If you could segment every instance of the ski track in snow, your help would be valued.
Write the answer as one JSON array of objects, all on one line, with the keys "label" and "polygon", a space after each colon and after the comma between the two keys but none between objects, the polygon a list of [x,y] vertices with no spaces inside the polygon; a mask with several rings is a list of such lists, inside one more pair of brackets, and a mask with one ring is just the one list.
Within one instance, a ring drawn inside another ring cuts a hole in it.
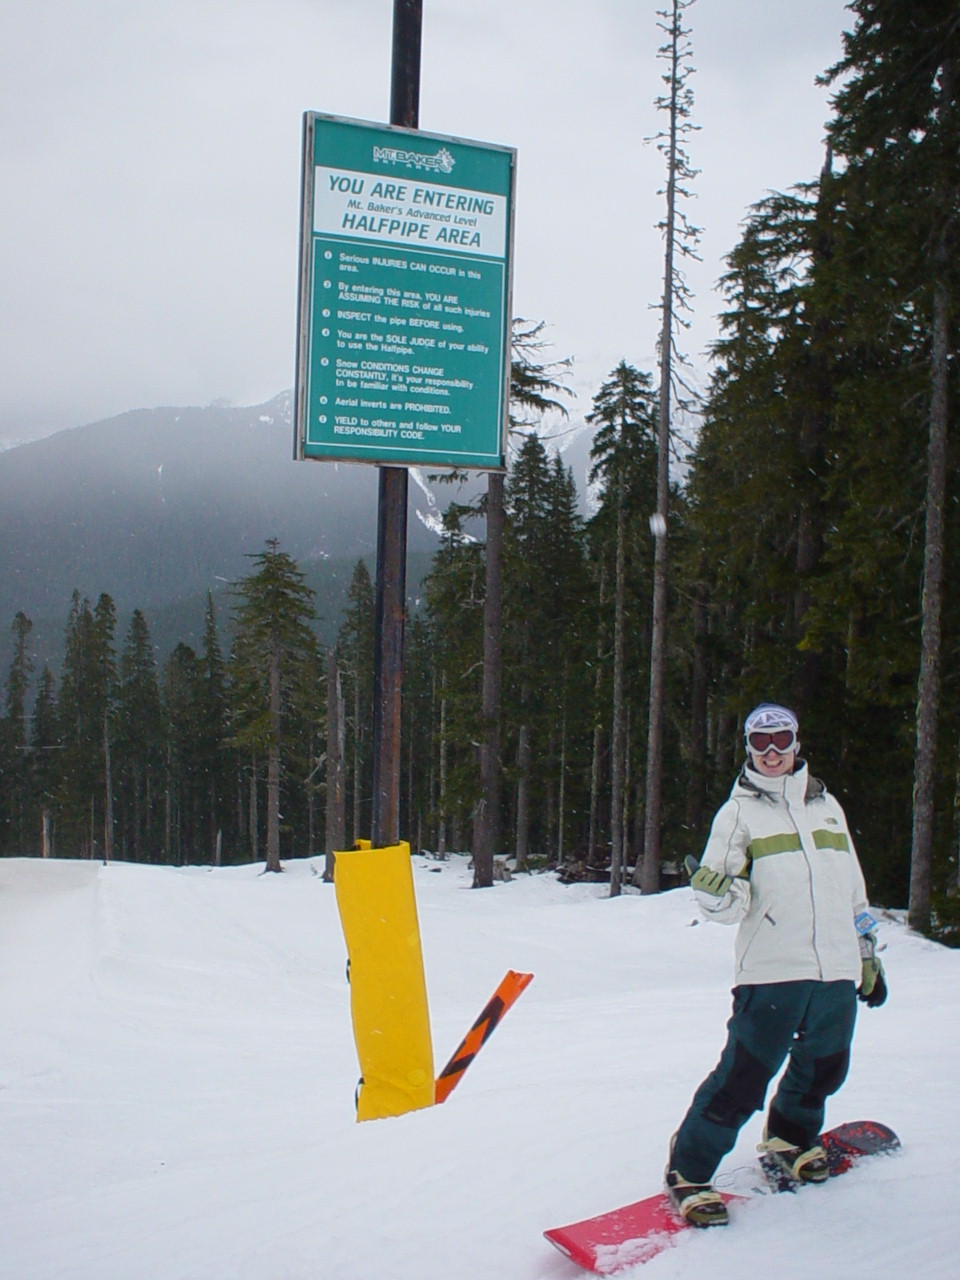
[{"label": "ski track in snow", "polygon": [[[261,875],[262,866],[216,869],[0,859],[0,1280],[574,1280],[584,1274],[540,1237],[543,1229],[604,1211],[658,1190],[668,1138],[719,1052],[729,1011],[733,930],[699,923],[690,891],[609,899],[603,886],[561,886],[552,875],[525,876],[477,893],[464,857],[438,864],[417,856],[414,863],[438,1071],[508,968],[534,972],[532,983],[445,1104],[392,1120],[355,1124],[353,1102],[357,1073],[336,899],[307,860],[287,862],[283,876]],[[960,955],[910,933],[901,923],[882,924],[891,995],[885,1008],[861,1011],[850,1078],[828,1110],[828,1123],[871,1117],[892,1125],[905,1143],[901,1154],[869,1161],[826,1187],[750,1201],[727,1230],[687,1234],[651,1262],[617,1273],[628,1280],[741,1280],[761,1267],[783,1280],[833,1280],[863,1271],[874,1280],[957,1280],[957,1220],[943,1189],[955,1185],[959,1163]],[[731,1183],[748,1176],[762,1120],[749,1122],[720,1174]]]}]

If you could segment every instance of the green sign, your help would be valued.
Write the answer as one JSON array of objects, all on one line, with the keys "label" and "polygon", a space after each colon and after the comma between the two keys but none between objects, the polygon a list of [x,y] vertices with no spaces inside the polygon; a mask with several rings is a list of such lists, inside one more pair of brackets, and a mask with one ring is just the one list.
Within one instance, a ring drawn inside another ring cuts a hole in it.
[{"label": "green sign", "polygon": [[509,394],[510,273],[515,155],[513,149],[309,113],[305,114],[296,420],[298,458],[486,469],[502,468]]}]

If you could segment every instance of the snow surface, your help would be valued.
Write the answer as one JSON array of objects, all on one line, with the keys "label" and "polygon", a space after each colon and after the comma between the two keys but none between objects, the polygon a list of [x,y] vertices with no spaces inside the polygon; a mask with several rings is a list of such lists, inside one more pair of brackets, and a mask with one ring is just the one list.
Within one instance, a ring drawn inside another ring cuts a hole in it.
[{"label": "snow surface", "polygon": [[[416,857],[416,880],[438,1071],[509,967],[537,975],[445,1104],[391,1120],[355,1123],[353,1097],[357,1071],[335,895],[309,860],[288,862],[285,875],[261,875],[262,867],[181,869],[68,861],[0,860],[0,1272],[4,1280],[572,1280],[584,1274],[540,1237],[543,1229],[601,1212],[658,1190],[668,1138],[721,1047],[729,1005],[733,930],[698,921],[690,890],[609,900],[603,886],[562,886],[548,873],[474,892],[465,858],[439,863]],[[760,1272],[788,1280],[868,1275],[874,1280],[955,1280],[960,1274],[955,1189],[959,1167],[960,952],[948,951],[887,920],[881,929],[892,996],[884,1008],[861,1012],[850,1079],[827,1113],[830,1122],[874,1117],[896,1128],[904,1151],[870,1161],[825,1187],[751,1201],[725,1231],[682,1233],[674,1247],[622,1277],[740,1280]],[[754,1117],[722,1171],[732,1186],[751,1158],[762,1120]]]}]

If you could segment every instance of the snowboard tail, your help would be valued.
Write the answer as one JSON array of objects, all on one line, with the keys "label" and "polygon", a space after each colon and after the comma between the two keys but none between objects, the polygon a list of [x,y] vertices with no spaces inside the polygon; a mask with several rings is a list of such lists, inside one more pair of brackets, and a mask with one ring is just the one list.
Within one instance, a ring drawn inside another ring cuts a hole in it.
[{"label": "snowboard tail", "polygon": [[[665,1195],[661,1193],[601,1215],[544,1232],[545,1238],[580,1267],[599,1275],[612,1275],[627,1267],[644,1263],[673,1245],[680,1233],[696,1229],[676,1212]],[[871,1120],[841,1125],[822,1134],[819,1140],[827,1153],[831,1177],[844,1174],[864,1156],[893,1151],[900,1147],[899,1137],[888,1127]],[[748,1197],[723,1194],[724,1201],[732,1205]],[[789,1186],[773,1188],[796,1190],[796,1183]]]},{"label": "snowboard tail", "polygon": [[[547,1240],[574,1262],[587,1270],[600,1275],[611,1275],[627,1267],[644,1263],[671,1246],[677,1233],[693,1229],[674,1209],[665,1194],[660,1193],[616,1210],[576,1223],[543,1232]],[[731,1203],[744,1197],[724,1195],[724,1201]]]}]

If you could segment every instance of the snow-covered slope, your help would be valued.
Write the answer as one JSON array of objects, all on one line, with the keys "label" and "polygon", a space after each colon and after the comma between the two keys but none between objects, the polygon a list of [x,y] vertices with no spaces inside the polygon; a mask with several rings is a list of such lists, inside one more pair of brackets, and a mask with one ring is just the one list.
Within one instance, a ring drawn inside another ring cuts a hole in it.
[{"label": "snow-covered slope", "polygon": [[[260,876],[260,867],[217,870],[0,860],[0,1278],[16,1280],[572,1280],[581,1273],[540,1238],[542,1230],[656,1191],[667,1143],[695,1087],[717,1058],[728,1011],[733,934],[720,926],[698,925],[690,891],[610,900],[595,886],[564,887],[545,874],[474,893],[464,859],[415,863],[437,1067],[441,1067],[508,967],[535,973],[535,980],[445,1104],[394,1120],[355,1124],[352,1097],[357,1075],[335,895],[307,861],[290,863],[284,876]],[[892,996],[885,1008],[861,1013],[850,1080],[828,1110],[829,1121],[873,1117],[893,1125],[905,1142],[901,1154],[872,1161],[826,1187],[752,1201],[728,1230],[683,1235],[676,1247],[626,1276],[737,1279],[763,1273],[785,1280],[833,1279],[863,1273],[875,1280],[954,1280],[960,1271],[953,1193],[959,1167],[960,957],[886,921],[882,931]],[[723,1169],[728,1177],[750,1161],[761,1122],[757,1116]]]}]

